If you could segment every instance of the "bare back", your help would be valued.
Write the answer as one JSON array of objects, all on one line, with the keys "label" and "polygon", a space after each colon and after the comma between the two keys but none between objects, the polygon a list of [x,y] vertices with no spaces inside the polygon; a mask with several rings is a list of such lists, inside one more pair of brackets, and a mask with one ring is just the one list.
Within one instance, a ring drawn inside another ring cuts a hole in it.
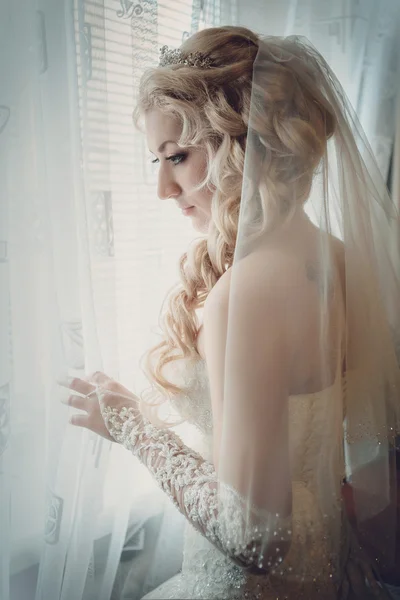
[{"label": "bare back", "polygon": [[[332,273],[328,311],[323,323],[320,317],[321,302],[319,272],[319,243],[321,232],[307,220],[301,219],[288,225],[280,234],[275,236],[269,243],[245,259],[249,261],[249,269],[262,269],[266,263],[277,271],[277,281],[280,281],[279,270],[292,274],[282,291],[290,304],[288,329],[291,333],[290,343],[292,356],[291,380],[289,386],[291,395],[316,392],[329,386],[336,377],[340,350],[338,339],[343,338],[344,318],[345,310],[343,296],[345,277],[343,243],[332,235],[326,234],[332,255]],[[328,373],[326,367],[326,353],[321,361],[321,327],[327,327],[326,342],[331,348],[331,367]],[[205,361],[204,336],[204,328],[201,324],[197,338],[197,351]],[[221,278],[230,278],[231,273],[229,269]],[[210,294],[216,290],[219,281]]]}]

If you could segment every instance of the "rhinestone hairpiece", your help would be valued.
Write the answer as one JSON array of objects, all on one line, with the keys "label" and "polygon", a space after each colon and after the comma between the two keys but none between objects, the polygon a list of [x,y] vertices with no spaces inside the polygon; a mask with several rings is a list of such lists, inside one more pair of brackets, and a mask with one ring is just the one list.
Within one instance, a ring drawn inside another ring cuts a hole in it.
[{"label": "rhinestone hairpiece", "polygon": [[164,66],[178,64],[186,66],[191,66],[199,68],[208,68],[212,67],[212,62],[210,58],[198,51],[186,55],[179,49],[171,49],[165,44],[160,50],[159,66]]}]

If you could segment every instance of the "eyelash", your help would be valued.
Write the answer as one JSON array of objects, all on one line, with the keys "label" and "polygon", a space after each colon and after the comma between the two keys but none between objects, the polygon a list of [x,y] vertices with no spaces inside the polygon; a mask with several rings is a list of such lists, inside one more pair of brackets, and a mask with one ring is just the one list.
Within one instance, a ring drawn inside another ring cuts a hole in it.
[{"label": "eyelash", "polygon": [[[186,154],[180,153],[181,154],[177,154],[167,157],[166,156],[166,160],[171,161],[175,166],[181,163],[185,160],[186,156]],[[157,158],[151,161],[154,164],[159,163],[159,159]],[[177,160],[177,162],[174,161]]]}]

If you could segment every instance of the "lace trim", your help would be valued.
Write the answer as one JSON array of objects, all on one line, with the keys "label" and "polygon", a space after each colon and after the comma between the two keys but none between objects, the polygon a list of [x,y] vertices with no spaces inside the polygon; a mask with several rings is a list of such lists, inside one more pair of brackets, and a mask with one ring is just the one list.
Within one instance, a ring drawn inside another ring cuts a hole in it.
[{"label": "lace trim", "polygon": [[272,515],[249,505],[234,489],[218,481],[214,466],[199,454],[186,446],[174,432],[157,428],[144,419],[135,408],[127,408],[117,409],[104,406],[102,413],[105,424],[111,436],[134,454],[147,467],[161,487],[191,524],[221,551],[242,567],[262,573],[273,572],[283,561],[287,548],[283,542],[291,540],[290,519],[281,519],[279,514]]}]

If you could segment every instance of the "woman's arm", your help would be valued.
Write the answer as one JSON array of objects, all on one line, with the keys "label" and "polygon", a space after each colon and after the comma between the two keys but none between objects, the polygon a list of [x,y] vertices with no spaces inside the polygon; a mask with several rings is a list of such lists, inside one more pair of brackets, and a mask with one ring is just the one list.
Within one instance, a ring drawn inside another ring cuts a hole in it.
[{"label": "woman's arm", "polygon": [[[242,302],[245,308],[243,327],[248,328],[243,339],[235,344],[235,357],[244,367],[234,376],[235,402],[240,393],[240,407],[236,406],[234,416],[224,413],[224,373],[230,277],[229,272],[221,278],[207,299],[203,317],[206,362],[208,367],[213,417],[214,457],[213,464],[185,445],[173,431],[152,426],[135,408],[115,408],[113,400],[106,395],[101,399],[102,413],[106,426],[112,437],[133,453],[147,468],[181,512],[199,532],[240,565],[261,572],[273,570],[283,559],[288,548],[291,534],[290,504],[291,500],[291,482],[288,467],[287,442],[287,392],[286,353],[281,318],[283,307],[281,299],[260,297],[260,288],[245,284],[242,298],[235,303]],[[222,431],[227,422],[229,429],[226,444],[221,450]],[[220,451],[229,454],[229,460],[221,461]],[[269,473],[274,485],[268,486],[266,479]],[[221,463],[224,467],[221,479],[218,467]],[[284,506],[285,516],[279,513]],[[251,445],[255,452],[249,454]],[[260,313],[264,320],[260,324]]]},{"label": "woman's arm", "polygon": [[[102,425],[109,437],[122,444],[144,464],[181,512],[195,528],[220,550],[241,566],[260,573],[272,571],[281,563],[289,547],[291,535],[291,481],[288,468],[286,347],[282,321],[283,305],[281,299],[262,295],[259,288],[246,282],[240,299],[236,298],[236,315],[242,315],[243,322],[236,321],[236,334],[242,339],[234,340],[229,359],[243,368],[230,370],[228,379],[224,370],[227,341],[227,304],[229,296],[229,277],[220,279],[206,303],[203,320],[213,416],[214,465],[185,445],[173,431],[153,426],[140,412],[136,398],[118,390],[118,382],[102,381],[101,374],[94,378],[98,385],[97,396]],[[97,431],[98,422],[96,405],[92,401],[89,417],[80,415],[74,423]]]},{"label": "woman's arm", "polygon": [[219,482],[214,465],[183,443],[179,436],[169,429],[161,429],[154,426],[139,414],[136,407],[112,408],[109,405],[111,394],[105,394],[102,398],[102,413],[105,424],[112,438],[134,454],[148,469],[162,489],[191,524],[197,530],[221,551],[242,567],[246,568],[256,573],[266,573],[279,565],[283,557],[276,549],[280,547],[284,552],[284,544],[275,543],[266,550],[263,544],[266,529],[273,527],[280,539],[288,537],[286,529],[290,529],[290,519],[278,519],[253,508],[252,513],[253,526],[248,526],[249,512],[245,502],[234,489]]}]

